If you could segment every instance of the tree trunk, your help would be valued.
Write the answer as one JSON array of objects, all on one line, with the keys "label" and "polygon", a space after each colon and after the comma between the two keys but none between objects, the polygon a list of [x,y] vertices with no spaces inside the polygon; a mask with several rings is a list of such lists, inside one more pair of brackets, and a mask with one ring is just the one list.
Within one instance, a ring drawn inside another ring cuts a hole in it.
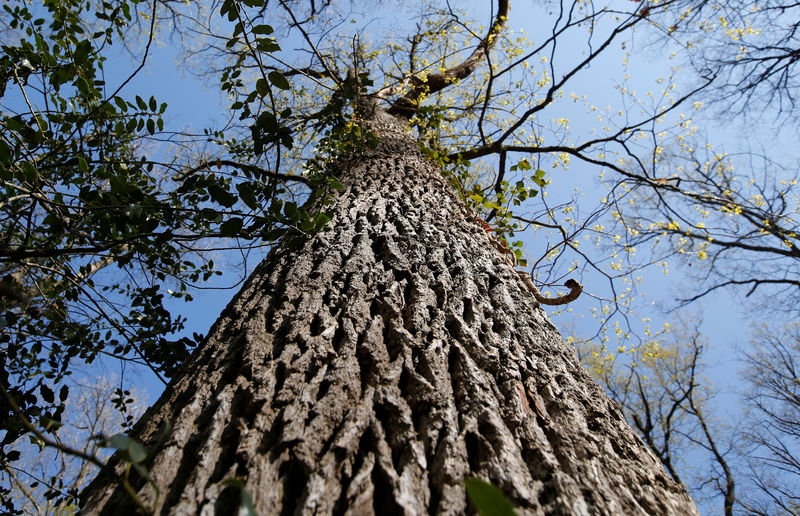
[{"label": "tree trunk", "polygon": [[[588,376],[509,263],[443,180],[438,170],[418,152],[412,137],[389,114],[377,113],[371,122],[380,146],[341,166],[345,189],[337,195],[330,226],[295,249],[282,245],[273,250],[222,314],[185,368],[137,425],[132,436],[144,444],[152,442],[163,420],[170,420],[175,429],[148,466],[153,483],[135,482],[139,498],[156,513],[231,514],[239,502],[240,490],[225,480],[241,478],[259,514],[459,514],[473,512],[465,493],[463,478],[474,475],[497,485],[523,514],[698,514],[692,501],[627,425],[620,411]],[[83,509],[90,514],[128,514],[134,503],[106,469],[83,494]]]}]

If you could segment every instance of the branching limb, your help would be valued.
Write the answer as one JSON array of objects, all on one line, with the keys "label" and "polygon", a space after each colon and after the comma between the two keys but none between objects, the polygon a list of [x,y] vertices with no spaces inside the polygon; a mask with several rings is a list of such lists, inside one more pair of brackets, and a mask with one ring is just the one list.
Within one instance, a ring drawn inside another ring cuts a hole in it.
[{"label": "branching limb", "polygon": [[430,75],[423,79],[416,76],[410,77],[411,89],[388,110],[389,114],[402,116],[408,114],[408,107],[417,105],[421,97],[436,93],[451,84],[467,77],[473,73],[495,45],[499,39],[498,37],[505,27],[508,18],[509,6],[509,0],[498,0],[498,11],[485,37],[477,46],[470,56],[460,63],[440,73]]}]

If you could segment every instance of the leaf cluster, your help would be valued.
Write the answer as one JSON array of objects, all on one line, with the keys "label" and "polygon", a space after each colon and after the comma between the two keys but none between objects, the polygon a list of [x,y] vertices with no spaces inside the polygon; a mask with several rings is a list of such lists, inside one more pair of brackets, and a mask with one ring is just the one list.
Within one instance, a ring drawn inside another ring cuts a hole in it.
[{"label": "leaf cluster", "polygon": [[[78,363],[114,360],[143,365],[162,380],[174,376],[203,335],[179,336],[186,321],[171,305],[176,301],[192,301],[192,288],[220,274],[209,252],[231,246],[255,248],[270,244],[286,233],[303,235],[320,230],[330,218],[297,203],[293,184],[307,192],[330,186],[328,179],[276,173],[270,165],[282,148],[292,148],[292,135],[285,122],[292,110],[276,106],[274,92],[290,88],[287,78],[276,70],[266,72],[231,108],[250,124],[250,142],[228,137],[224,131],[207,130],[202,136],[215,152],[198,158],[175,147],[175,156],[168,155],[154,143],[184,137],[165,126],[168,104],[145,92],[128,93],[128,83],[146,66],[160,2],[145,3],[137,0],[91,3],[75,0],[31,2],[15,1],[2,5],[2,22],[9,30],[0,49],[0,336],[0,381],[17,408],[0,399],[3,439],[0,445],[0,464],[11,464],[18,456],[6,452],[9,445],[28,432],[20,418],[36,422],[45,433],[56,432],[70,391],[64,382]],[[219,12],[236,23],[228,43],[238,57],[221,76],[222,90],[238,95],[246,85],[240,78],[248,60],[281,50],[268,25],[247,23],[246,9],[263,7],[265,2],[225,0]],[[131,22],[146,9],[151,23],[139,64],[126,76],[116,76],[105,69],[109,59],[118,59]]]}]

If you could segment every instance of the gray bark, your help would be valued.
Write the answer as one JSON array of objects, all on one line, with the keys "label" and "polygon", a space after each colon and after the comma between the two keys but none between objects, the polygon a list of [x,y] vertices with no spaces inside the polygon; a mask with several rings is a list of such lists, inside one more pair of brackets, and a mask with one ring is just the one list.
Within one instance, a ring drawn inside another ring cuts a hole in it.
[{"label": "gray bark", "polygon": [[[330,226],[295,249],[279,245],[257,269],[220,317],[179,378],[175,379],[135,428],[134,438],[151,443],[162,421],[170,419],[175,429],[149,466],[158,493],[150,483],[137,482],[139,498],[160,514],[231,514],[239,502],[239,491],[224,481],[242,478],[259,514],[459,514],[472,512],[462,481],[467,476],[478,476],[498,486],[523,514],[698,514],[685,489],[673,482],[601,389],[591,380],[505,257],[500,254],[431,164],[417,150],[412,137],[386,113],[378,113],[372,126],[381,139],[379,147],[342,166],[343,191],[337,197]],[[133,502],[105,470],[83,494],[83,508],[87,514],[130,514]]]}]

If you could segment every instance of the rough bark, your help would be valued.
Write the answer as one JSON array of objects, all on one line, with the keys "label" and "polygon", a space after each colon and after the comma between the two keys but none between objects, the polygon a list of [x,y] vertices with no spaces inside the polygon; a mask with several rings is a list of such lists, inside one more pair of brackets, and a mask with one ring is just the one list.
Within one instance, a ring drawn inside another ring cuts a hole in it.
[{"label": "rough bark", "polygon": [[[505,257],[501,255],[398,123],[383,112],[372,122],[381,142],[378,148],[341,167],[345,190],[338,195],[329,227],[294,250],[280,245],[262,263],[215,323],[206,341],[135,428],[134,437],[146,443],[152,441],[163,419],[171,420],[175,428],[148,468],[159,493],[148,482],[135,484],[141,499],[157,513],[230,514],[239,502],[239,491],[225,479],[242,478],[259,514],[459,514],[472,512],[462,483],[465,476],[477,476],[496,484],[524,514],[697,514],[695,506],[626,423],[620,411],[586,373]],[[132,501],[105,470],[83,495],[83,507],[87,514],[130,513]]]}]

